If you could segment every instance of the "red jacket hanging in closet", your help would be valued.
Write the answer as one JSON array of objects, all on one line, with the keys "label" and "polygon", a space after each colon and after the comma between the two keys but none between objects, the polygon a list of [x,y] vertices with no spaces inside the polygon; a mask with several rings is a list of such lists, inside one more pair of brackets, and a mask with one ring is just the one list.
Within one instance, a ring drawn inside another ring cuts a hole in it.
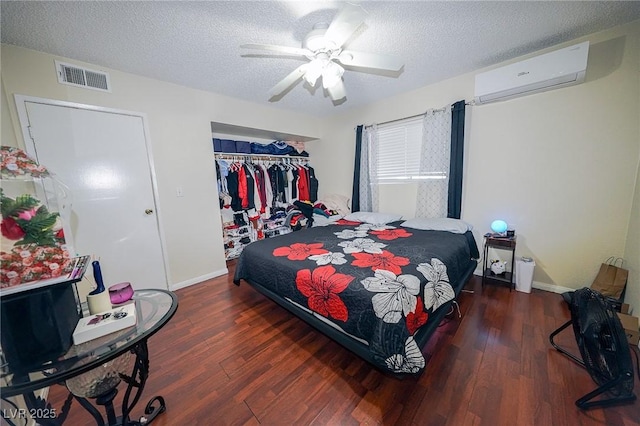
[{"label": "red jacket hanging in closet", "polygon": [[309,201],[310,197],[309,188],[308,172],[303,166],[298,168],[299,175],[298,184],[299,200],[304,201]]}]

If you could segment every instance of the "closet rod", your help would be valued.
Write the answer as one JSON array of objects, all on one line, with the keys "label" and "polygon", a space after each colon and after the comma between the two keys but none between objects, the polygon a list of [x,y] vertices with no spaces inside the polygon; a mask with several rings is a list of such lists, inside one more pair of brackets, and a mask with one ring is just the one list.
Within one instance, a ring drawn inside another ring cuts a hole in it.
[{"label": "closet rod", "polygon": [[[424,116],[429,111],[426,112],[406,117],[391,120],[379,123],[377,123],[378,126],[392,123],[396,122],[410,119]],[[475,104],[474,100],[469,102],[465,102],[465,105],[470,106],[474,106]],[[438,109],[434,109],[428,110],[431,111],[443,111],[447,108],[445,107]],[[363,127],[369,128],[373,126],[374,125],[366,125]],[[453,105],[450,107],[453,108]]]},{"label": "closet rod", "polygon": [[298,156],[278,155],[258,154],[236,153],[214,153],[215,158],[230,159],[235,159],[239,157],[249,158],[253,158],[269,160],[276,160],[283,161],[281,160],[295,161],[299,161],[308,162],[311,160],[307,157]]}]

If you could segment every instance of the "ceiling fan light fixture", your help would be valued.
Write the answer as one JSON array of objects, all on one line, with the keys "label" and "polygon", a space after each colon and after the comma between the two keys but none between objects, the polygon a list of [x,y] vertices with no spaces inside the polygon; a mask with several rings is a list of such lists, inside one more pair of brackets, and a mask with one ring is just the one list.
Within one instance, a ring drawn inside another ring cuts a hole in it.
[{"label": "ceiling fan light fixture", "polygon": [[341,79],[344,72],[344,68],[334,62],[330,61],[325,67],[322,73],[323,83],[323,87],[326,89],[330,88],[336,85]]},{"label": "ceiling fan light fixture", "polygon": [[329,40],[324,37],[329,25],[325,23],[319,23],[314,25],[313,30],[308,33],[303,42],[303,47],[313,52],[324,51],[328,51],[332,50],[336,48],[335,44]]},{"label": "ceiling fan light fixture", "polygon": [[325,66],[324,61],[318,59],[314,59],[307,65],[305,73],[303,77],[305,81],[313,87],[314,87],[318,79],[322,74]]},{"label": "ceiling fan light fixture", "polygon": [[398,59],[393,56],[347,50],[343,50],[345,46],[363,24],[367,13],[360,5],[345,3],[330,23],[317,23],[302,41],[302,48],[264,44],[245,44],[240,47],[276,52],[280,54],[292,55],[306,58],[309,62],[303,63],[277,83],[269,92],[271,98],[281,97],[293,86],[303,80],[308,89],[317,87],[318,80],[321,76],[324,89],[334,103],[347,97],[343,79],[344,66],[351,70],[357,71],[361,68],[387,71],[400,72],[404,64]]}]

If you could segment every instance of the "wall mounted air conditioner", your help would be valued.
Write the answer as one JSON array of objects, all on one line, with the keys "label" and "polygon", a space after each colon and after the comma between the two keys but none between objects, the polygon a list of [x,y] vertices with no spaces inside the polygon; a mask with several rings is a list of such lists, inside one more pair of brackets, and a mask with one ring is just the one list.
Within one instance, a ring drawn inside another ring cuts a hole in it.
[{"label": "wall mounted air conditioner", "polygon": [[510,99],[517,97],[581,83],[585,79],[589,46],[589,41],[541,55],[476,75],[475,80],[475,100],[477,104],[482,104]]}]

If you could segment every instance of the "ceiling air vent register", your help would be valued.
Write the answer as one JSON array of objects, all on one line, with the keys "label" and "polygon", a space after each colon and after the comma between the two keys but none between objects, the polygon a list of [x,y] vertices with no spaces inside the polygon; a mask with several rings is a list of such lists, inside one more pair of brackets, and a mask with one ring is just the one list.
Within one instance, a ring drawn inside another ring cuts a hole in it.
[{"label": "ceiling air vent register", "polygon": [[106,73],[101,71],[93,70],[66,63],[55,61],[56,67],[56,71],[59,83],[69,85],[107,92],[111,92],[109,75]]}]

